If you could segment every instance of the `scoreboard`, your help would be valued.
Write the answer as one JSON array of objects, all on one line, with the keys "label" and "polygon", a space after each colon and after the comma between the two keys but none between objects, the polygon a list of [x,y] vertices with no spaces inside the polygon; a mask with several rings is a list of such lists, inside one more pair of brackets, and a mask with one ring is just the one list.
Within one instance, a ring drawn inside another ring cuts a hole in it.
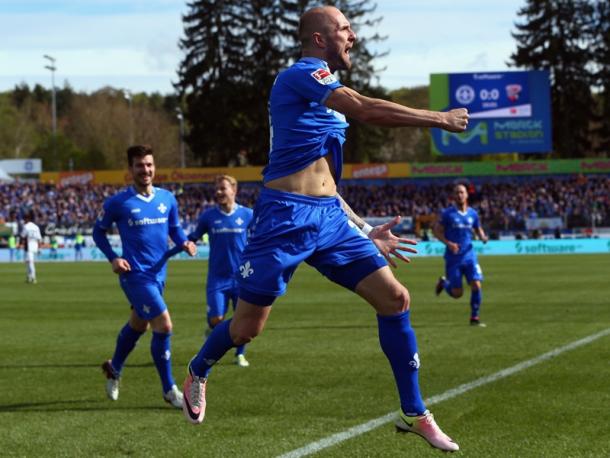
[{"label": "scoreboard", "polygon": [[552,148],[551,113],[549,71],[524,71],[477,73],[435,74],[430,75],[430,109],[437,111],[445,111],[455,108],[467,108],[470,115],[469,127],[464,133],[452,133],[439,129],[432,129],[432,153],[439,155],[471,155],[518,152],[523,153],[548,153]]}]

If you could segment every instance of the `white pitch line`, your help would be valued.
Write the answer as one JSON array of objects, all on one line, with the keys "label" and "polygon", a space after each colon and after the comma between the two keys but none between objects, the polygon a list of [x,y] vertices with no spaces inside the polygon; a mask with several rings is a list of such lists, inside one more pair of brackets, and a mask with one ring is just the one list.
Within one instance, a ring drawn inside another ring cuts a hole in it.
[{"label": "white pitch line", "polygon": [[[458,386],[443,393],[430,397],[423,402],[430,406],[442,402],[460,395],[479,387],[496,381],[553,358],[563,353],[588,344],[610,334],[610,328],[607,329],[555,349],[492,374]],[[396,411],[388,414],[311,443],[282,455],[277,458],[299,458],[312,454],[370,431],[392,421],[396,418]]]}]

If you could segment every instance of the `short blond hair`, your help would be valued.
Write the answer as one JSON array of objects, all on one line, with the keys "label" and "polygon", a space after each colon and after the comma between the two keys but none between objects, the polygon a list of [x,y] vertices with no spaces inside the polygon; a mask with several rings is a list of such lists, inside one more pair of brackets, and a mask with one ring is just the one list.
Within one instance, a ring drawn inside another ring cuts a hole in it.
[{"label": "short blond hair", "polygon": [[215,184],[219,184],[222,180],[223,181],[227,180],[233,189],[237,189],[237,185],[238,183],[236,179],[232,176],[224,174],[225,175],[220,175],[216,176],[215,180]]}]

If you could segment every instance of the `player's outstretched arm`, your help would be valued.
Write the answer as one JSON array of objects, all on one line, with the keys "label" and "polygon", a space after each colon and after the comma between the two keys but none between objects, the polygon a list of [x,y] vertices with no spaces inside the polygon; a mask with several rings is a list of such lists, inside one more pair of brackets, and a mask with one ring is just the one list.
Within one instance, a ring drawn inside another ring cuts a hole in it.
[{"label": "player's outstretched arm", "polygon": [[337,195],[348,218],[368,236],[378,248],[380,252],[393,267],[398,267],[391,255],[409,264],[410,260],[400,252],[417,253],[417,250],[403,245],[416,245],[417,241],[409,239],[395,236],[390,230],[400,223],[401,217],[397,216],[392,220],[384,224],[374,227],[372,227],[356,214],[352,209],[338,193]]},{"label": "player's outstretched arm", "polygon": [[465,108],[455,109],[445,112],[440,112],[410,108],[390,101],[363,96],[356,91],[346,87],[342,87],[335,90],[330,94],[325,103],[326,106],[349,117],[368,124],[389,127],[436,127],[452,132],[461,132],[465,130],[468,124],[469,115]]},{"label": "player's outstretched arm", "polygon": [[416,249],[409,247],[403,245],[416,245],[417,241],[401,237],[398,237],[391,232],[392,228],[399,224],[401,220],[401,216],[395,216],[392,220],[378,226],[373,227],[368,235],[375,244],[381,253],[386,259],[391,266],[398,267],[392,258],[391,255],[405,262],[410,263],[410,259],[400,252],[418,253]]}]

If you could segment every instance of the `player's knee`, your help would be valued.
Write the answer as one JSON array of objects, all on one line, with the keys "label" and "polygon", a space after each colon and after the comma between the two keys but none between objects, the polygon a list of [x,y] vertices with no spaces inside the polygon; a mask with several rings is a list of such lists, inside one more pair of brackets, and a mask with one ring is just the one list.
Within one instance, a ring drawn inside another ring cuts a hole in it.
[{"label": "player's knee", "polygon": [[210,327],[212,329],[222,322],[224,317],[222,316],[216,316],[214,317],[209,317],[208,319],[208,323]]},{"label": "player's knee", "polygon": [[479,281],[473,281],[471,284],[471,288],[473,291],[477,291],[481,289],[481,282]]},{"label": "player's knee", "polygon": [[390,298],[387,304],[387,310],[384,310],[385,314],[393,315],[407,311],[410,307],[410,295],[408,291],[404,286],[400,284],[396,284],[390,292]]},{"label": "player's knee", "polygon": [[255,321],[242,321],[240,320],[236,321],[234,317],[231,323],[230,328],[230,335],[233,343],[237,346],[249,343],[257,336],[259,335],[262,330],[262,324]]},{"label": "player's knee", "polygon": [[456,299],[462,297],[463,293],[463,289],[459,288],[455,288],[451,290],[451,296]]},{"label": "player's knee", "polygon": [[250,328],[239,328],[231,331],[231,338],[234,344],[238,346],[246,344],[252,341],[259,333],[256,329]]}]

